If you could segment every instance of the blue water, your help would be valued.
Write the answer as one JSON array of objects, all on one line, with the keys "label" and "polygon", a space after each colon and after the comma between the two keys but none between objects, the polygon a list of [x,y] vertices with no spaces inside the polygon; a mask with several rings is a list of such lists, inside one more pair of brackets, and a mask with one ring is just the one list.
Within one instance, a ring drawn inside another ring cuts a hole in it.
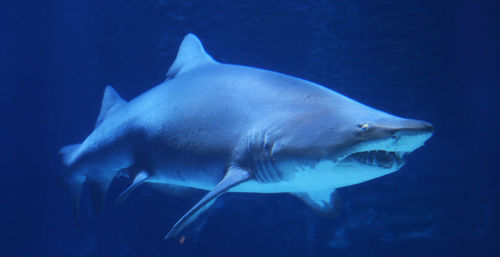
[{"label": "blue water", "polygon": [[[2,173],[0,177],[0,256],[26,257],[45,256],[361,256],[499,256],[500,177],[498,165],[499,127],[500,44],[499,21],[500,1],[347,1],[195,1],[145,0],[123,1],[52,1],[3,1],[0,10],[0,105],[2,112],[0,131]],[[60,165],[57,153],[61,146],[81,141],[93,128],[105,84],[113,84],[124,98],[130,99],[161,82],[174,58],[181,39],[188,31],[197,34],[210,54],[218,61],[266,68],[314,81],[371,106],[397,115],[431,121],[437,130],[426,146],[410,155],[408,164],[397,173],[362,184],[340,189],[343,206],[339,218],[333,219],[320,216],[297,199],[288,195],[227,194],[220,199],[184,242],[162,239],[176,220],[202,196],[201,192],[181,197],[171,196],[148,186],[141,187],[118,207],[111,202],[129,182],[120,178],[112,186],[102,214],[93,215],[87,189],[83,194],[80,229],[74,225],[71,200],[57,180]]]}]

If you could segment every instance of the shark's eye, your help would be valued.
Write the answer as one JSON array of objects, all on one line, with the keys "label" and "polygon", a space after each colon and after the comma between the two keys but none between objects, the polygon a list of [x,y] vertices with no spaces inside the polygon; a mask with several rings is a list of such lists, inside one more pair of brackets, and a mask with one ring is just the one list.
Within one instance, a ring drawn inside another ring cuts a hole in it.
[{"label": "shark's eye", "polygon": [[363,131],[364,131],[368,130],[370,126],[368,125],[370,124],[364,123],[359,125],[358,124],[359,129]]}]

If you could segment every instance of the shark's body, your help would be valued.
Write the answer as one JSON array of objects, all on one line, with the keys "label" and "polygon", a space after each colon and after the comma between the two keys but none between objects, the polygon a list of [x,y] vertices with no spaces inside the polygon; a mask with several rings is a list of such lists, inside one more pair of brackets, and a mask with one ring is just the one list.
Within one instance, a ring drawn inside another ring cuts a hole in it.
[{"label": "shark's body", "polygon": [[167,236],[174,236],[224,192],[293,193],[318,210],[327,213],[336,211],[335,188],[356,184],[396,171],[404,164],[404,156],[422,145],[432,135],[432,125],[421,121],[404,119],[373,109],[316,84],[279,73],[249,67],[217,63],[205,51],[197,38],[190,34],[184,39],[175,62],[170,69],[165,82],[128,102],[122,100],[110,86],[106,88],[100,114],[95,129],[81,144],[68,146],[61,150],[66,168],[63,176],[77,204],[83,183],[88,182],[95,206],[99,207],[110,183],[118,175],[126,175],[133,178],[133,184],[120,196],[120,200],[143,182],[160,183],[211,191],[181,219]]}]

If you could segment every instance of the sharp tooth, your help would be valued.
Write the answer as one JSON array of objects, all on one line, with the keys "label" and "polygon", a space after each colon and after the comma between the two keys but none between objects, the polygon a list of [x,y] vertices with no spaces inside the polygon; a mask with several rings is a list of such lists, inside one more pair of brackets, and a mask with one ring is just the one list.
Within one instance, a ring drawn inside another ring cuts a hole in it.
[{"label": "sharp tooth", "polygon": [[376,161],[376,151],[371,151],[370,154],[370,164],[375,165]]}]

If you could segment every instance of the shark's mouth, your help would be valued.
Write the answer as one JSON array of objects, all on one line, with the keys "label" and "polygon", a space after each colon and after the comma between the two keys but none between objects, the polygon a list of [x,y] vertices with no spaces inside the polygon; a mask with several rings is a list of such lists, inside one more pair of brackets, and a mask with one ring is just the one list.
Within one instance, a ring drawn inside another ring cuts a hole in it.
[{"label": "shark's mouth", "polygon": [[369,151],[357,152],[350,155],[343,159],[342,162],[355,162],[360,163],[364,165],[375,166],[385,168],[391,168],[395,166],[401,166],[405,164],[406,160],[407,152],[397,152],[381,150],[375,150],[373,151]]}]

